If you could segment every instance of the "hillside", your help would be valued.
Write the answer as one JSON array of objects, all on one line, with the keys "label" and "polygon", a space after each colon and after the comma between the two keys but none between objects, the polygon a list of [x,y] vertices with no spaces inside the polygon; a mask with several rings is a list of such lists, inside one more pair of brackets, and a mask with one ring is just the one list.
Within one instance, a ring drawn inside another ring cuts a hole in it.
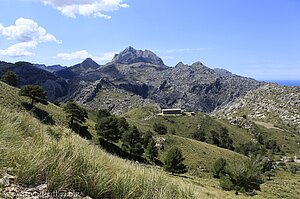
[{"label": "hillside", "polygon": [[166,126],[169,131],[175,131],[175,134],[182,137],[191,138],[195,132],[199,130],[203,131],[206,135],[207,139],[211,138],[210,137],[210,133],[212,130],[217,132],[221,132],[222,126],[228,129],[230,136],[233,140],[233,145],[237,146],[248,141],[252,139],[252,135],[246,130],[242,129],[230,124],[226,121],[218,120],[206,114],[202,113],[195,113],[194,115],[172,116],[162,116],[158,115],[160,110],[154,107],[144,107],[142,108],[133,109],[123,114],[124,117],[131,123],[136,125],[144,131],[150,130],[153,131],[153,127],[154,123],[160,123]]},{"label": "hillside", "polygon": [[[0,82],[0,89],[7,92],[1,92],[0,115],[0,140],[1,146],[0,169],[1,173],[6,172],[17,177],[13,183],[23,184],[17,190],[25,190],[46,183],[48,191],[62,191],[64,190],[77,191],[84,195],[88,195],[94,198],[158,198],[176,198],[201,198],[205,197],[218,198],[232,198],[233,192],[223,192],[214,186],[218,183],[213,180],[210,181],[211,185],[204,187],[200,183],[169,175],[157,168],[149,166],[145,167],[119,158],[106,153],[98,147],[79,137],[64,126],[64,122],[60,123],[56,120],[65,116],[61,108],[50,103],[48,106],[38,105],[39,108],[48,112],[56,122],[55,125],[50,125],[44,124],[38,119],[34,118],[32,114],[28,113],[22,105],[27,99],[17,95],[18,90],[5,84]],[[6,197],[10,188],[4,188],[0,186],[0,197]]]},{"label": "hillside", "polygon": [[[6,172],[18,178],[12,183],[23,184],[17,190],[25,190],[46,183],[48,191],[60,191],[67,190],[80,192],[82,196],[88,195],[94,198],[246,198],[242,195],[235,196],[234,192],[228,192],[220,190],[218,180],[212,179],[208,171],[212,163],[219,157],[241,160],[242,156],[228,150],[205,143],[174,135],[168,135],[162,136],[166,139],[165,150],[175,145],[181,148],[185,157],[185,162],[190,169],[187,175],[172,176],[164,172],[159,168],[137,164],[109,154],[90,142],[81,138],[65,127],[65,116],[61,108],[50,103],[48,106],[38,105],[39,109],[47,111],[56,124],[44,124],[32,114],[27,112],[22,105],[27,99],[17,95],[17,89],[0,82],[0,108],[0,141],[1,145],[0,168],[1,173]],[[271,181],[267,181],[261,186],[262,191],[252,198],[295,198],[298,190],[294,188],[299,186],[299,174],[292,175],[280,169],[279,174]],[[128,121],[133,120],[137,116],[146,121],[153,113],[153,108],[146,108],[142,110],[137,109],[127,113]],[[7,189],[0,186],[0,197],[5,197],[1,194],[8,194]],[[143,129],[151,128],[142,122],[139,127]],[[288,186],[281,187],[282,182]],[[160,157],[165,156],[162,151]]]},{"label": "hillside", "polygon": [[270,84],[253,91],[251,91],[244,96],[222,107],[213,114],[227,120],[231,123],[246,128],[251,128],[252,125],[257,125],[266,130],[264,131],[273,131],[278,138],[281,137],[281,142],[287,141],[283,144],[287,146],[295,145],[293,150],[299,151],[300,129],[300,87],[289,87],[279,86],[272,84]]}]

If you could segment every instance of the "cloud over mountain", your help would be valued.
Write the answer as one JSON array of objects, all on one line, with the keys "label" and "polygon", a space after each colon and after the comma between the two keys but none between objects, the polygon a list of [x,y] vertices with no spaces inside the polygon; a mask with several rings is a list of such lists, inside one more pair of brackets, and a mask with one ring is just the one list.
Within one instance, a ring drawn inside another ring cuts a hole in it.
[{"label": "cloud over mountain", "polygon": [[68,53],[60,53],[56,55],[56,57],[65,60],[82,60],[87,58],[91,58],[98,62],[103,63],[109,61],[111,61],[114,56],[117,53],[113,52],[107,52],[99,56],[90,54],[87,50],[79,50],[81,51],[77,51]]},{"label": "cloud over mountain", "polygon": [[46,5],[50,5],[57,9],[58,10],[64,15],[72,18],[76,18],[76,15],[89,16],[100,17],[104,18],[109,19],[112,17],[104,13],[115,11],[121,9],[119,8],[124,8],[129,7],[128,4],[124,3],[123,4],[123,0],[72,0],[74,1],[68,0],[38,0]]},{"label": "cloud over mountain", "polygon": [[37,24],[34,20],[23,18],[21,17],[16,20],[15,25],[6,26],[0,25],[0,34],[7,38],[9,40],[15,40],[17,43],[11,46],[6,49],[0,49],[0,55],[13,57],[28,56],[33,54],[33,51],[39,43],[52,42],[61,43],[61,41],[58,41],[53,35],[49,33],[42,27]]}]

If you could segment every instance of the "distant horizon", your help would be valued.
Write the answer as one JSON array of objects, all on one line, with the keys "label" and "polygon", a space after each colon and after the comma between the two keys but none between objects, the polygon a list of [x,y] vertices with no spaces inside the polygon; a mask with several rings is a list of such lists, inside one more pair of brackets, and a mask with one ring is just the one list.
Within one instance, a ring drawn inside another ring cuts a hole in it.
[{"label": "distant horizon", "polygon": [[[246,75],[237,74],[225,68],[220,68],[218,69],[223,69],[227,71],[232,73],[232,74],[241,76],[254,79],[258,81],[260,81],[272,83],[276,83],[281,86],[300,86],[300,79],[260,79]],[[47,66],[52,66],[59,65],[63,67],[71,67],[78,64],[82,63],[82,62],[91,57],[88,57],[76,63],[69,65],[63,65],[59,63],[49,65],[44,63],[38,62],[37,63],[31,62],[29,63],[43,65]],[[20,62],[29,62],[25,60],[20,60],[13,62],[2,60],[0,60],[1,61],[13,63]],[[91,58],[94,61],[98,64],[100,65],[104,65],[111,62],[112,60],[102,64]],[[188,64],[183,62],[183,65],[184,64],[191,65],[194,63],[199,62],[200,61],[198,61]],[[206,65],[203,63],[205,66],[211,69],[217,69]],[[176,65],[176,64],[172,66],[165,64],[166,66],[171,67],[175,67]],[[180,62],[182,62],[183,61],[179,61],[177,64]],[[202,62],[200,60],[201,64]]]},{"label": "distant horizon", "polygon": [[296,80],[257,80],[260,81],[268,82],[272,83],[276,83],[280,86],[300,86],[300,79]]}]

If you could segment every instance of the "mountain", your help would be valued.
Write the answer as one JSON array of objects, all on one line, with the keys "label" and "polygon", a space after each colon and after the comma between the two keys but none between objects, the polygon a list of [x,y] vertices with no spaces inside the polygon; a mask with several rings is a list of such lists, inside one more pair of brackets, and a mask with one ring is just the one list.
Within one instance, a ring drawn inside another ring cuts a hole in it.
[{"label": "mountain", "polygon": [[27,62],[18,62],[14,63],[0,62],[0,76],[2,76],[6,71],[10,70],[17,74],[18,78],[18,86],[20,86],[30,84],[36,84],[42,86],[48,93],[48,98],[50,101],[54,101],[58,98],[63,96],[66,95],[68,88],[68,84],[65,79],[59,77],[48,71],[38,68],[32,64]]},{"label": "mountain", "polygon": [[54,72],[62,70],[68,67],[65,66],[57,65],[46,66],[45,64],[33,64],[33,66],[37,67],[37,68],[45,70],[49,72]]},{"label": "mountain", "polygon": [[[35,81],[29,82],[41,85],[48,91],[49,99],[59,101],[66,101],[72,99],[93,109],[108,108],[113,112],[118,113],[149,103],[162,108],[181,108],[187,111],[192,111],[211,112],[222,105],[226,104],[241,96],[245,95],[248,91],[256,89],[265,84],[249,78],[233,75],[229,72],[211,69],[200,62],[197,62],[191,65],[186,65],[180,62],[174,67],[169,67],[164,64],[162,59],[149,50],[137,50],[132,47],[128,47],[114,57],[112,61],[104,65],[100,65],[90,58],[88,58],[81,63],[75,65],[52,73],[34,67],[36,72]],[[105,101],[100,99],[102,92],[110,93],[114,93],[114,97],[107,96]],[[23,73],[16,70],[19,75],[32,79],[29,73]],[[42,84],[50,79],[52,84]],[[132,99],[136,99],[138,103],[132,103]],[[63,84],[63,90],[58,87]],[[123,95],[127,96],[125,102]],[[38,74],[48,74],[41,76]]]},{"label": "mountain", "polygon": [[235,76],[235,75],[231,73],[231,72],[221,68],[214,68],[213,70],[217,73],[224,76],[230,76],[228,77],[234,76]]},{"label": "mountain", "polygon": [[251,126],[253,123],[257,123],[262,124],[268,128],[279,129],[284,129],[296,134],[300,135],[300,87],[295,87],[279,86],[275,84],[268,84],[255,90],[250,91],[246,95],[239,98],[225,105],[220,107],[216,110],[214,114],[220,117],[229,120],[233,124],[239,125],[246,122]]},{"label": "mountain", "polygon": [[137,50],[130,46],[130,47],[127,48],[120,53],[115,55],[112,61],[112,62],[120,64],[131,64],[140,62],[153,64],[155,65],[164,66],[162,59],[152,52],[148,50],[143,50],[145,51],[139,50]]}]

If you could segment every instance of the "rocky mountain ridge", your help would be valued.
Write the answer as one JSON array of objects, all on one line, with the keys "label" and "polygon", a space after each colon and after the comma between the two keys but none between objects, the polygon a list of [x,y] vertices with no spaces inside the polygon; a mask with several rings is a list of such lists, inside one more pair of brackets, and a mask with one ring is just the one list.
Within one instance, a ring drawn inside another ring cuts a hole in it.
[{"label": "rocky mountain ridge", "polygon": [[115,55],[113,59],[112,60],[113,63],[125,64],[140,63],[138,62],[148,63],[160,66],[164,66],[165,65],[162,59],[152,52],[148,50],[137,50],[130,46],[124,50],[120,53]]},{"label": "rocky mountain ridge", "polygon": [[279,86],[275,84],[267,84],[255,90],[248,92],[246,95],[239,98],[234,101],[227,104],[215,111],[214,114],[220,117],[228,120],[232,123],[237,125],[246,120],[250,121],[262,121],[271,126],[275,126],[271,128],[284,128],[288,126],[291,128],[289,130],[300,135],[300,87],[295,87]]},{"label": "rocky mountain ridge", "polygon": [[[112,61],[104,65],[98,65],[96,62],[89,58],[79,64],[51,73],[46,71],[42,73],[41,69],[31,66],[28,68],[36,68],[36,74],[32,73],[23,74],[18,68],[23,67],[12,63],[9,68],[21,76],[32,76],[27,79],[35,77],[35,81],[27,81],[22,83],[38,84],[44,87],[48,92],[49,99],[53,101],[65,101],[73,99],[84,105],[88,103],[92,104],[97,94],[102,92],[102,79],[109,83],[114,92],[126,93],[137,96],[138,99],[150,102],[162,108],[181,108],[187,111],[194,111],[211,112],[220,106],[228,103],[252,90],[265,84],[249,78],[234,75],[223,71],[211,69],[200,62],[197,62],[191,65],[186,65],[180,62],[174,67],[169,67],[164,64],[162,59],[149,50],[139,50],[129,47],[115,56]],[[108,107],[118,107],[114,112],[123,112],[118,105],[111,103]],[[9,67],[5,69],[0,65],[0,76],[2,71],[2,75]],[[124,103],[124,108],[132,105]],[[96,101],[91,107],[97,107]],[[139,106],[143,103],[137,103],[136,106]],[[40,74],[46,74],[41,78]]]}]

